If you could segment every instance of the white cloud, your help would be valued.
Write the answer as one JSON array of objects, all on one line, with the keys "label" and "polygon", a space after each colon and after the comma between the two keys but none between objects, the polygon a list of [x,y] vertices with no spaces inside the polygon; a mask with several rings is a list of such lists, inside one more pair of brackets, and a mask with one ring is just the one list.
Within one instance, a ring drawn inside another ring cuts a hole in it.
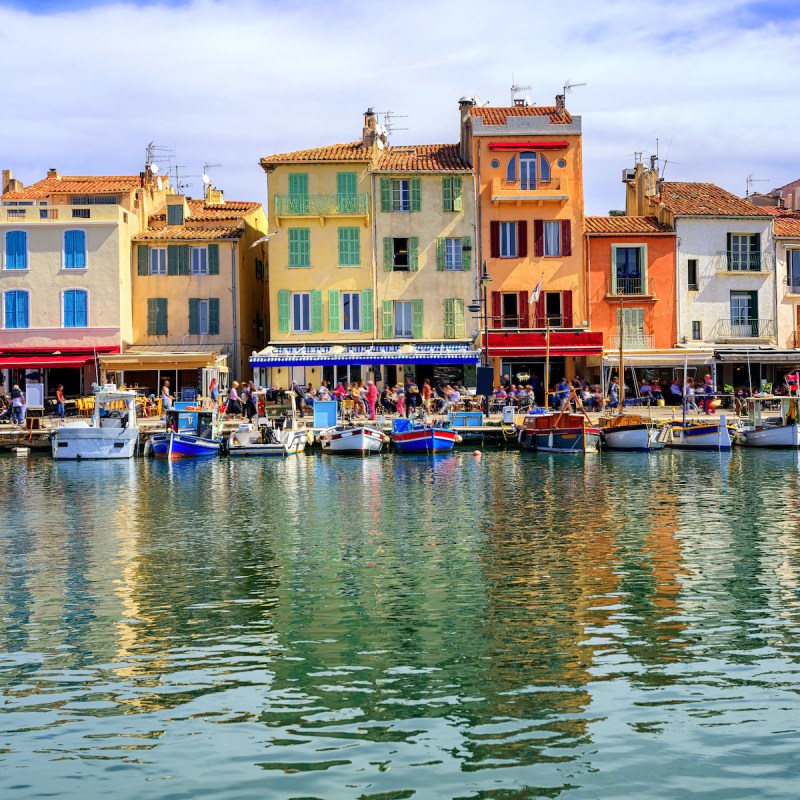
[{"label": "white cloud", "polygon": [[741,194],[747,174],[754,173],[778,186],[800,175],[792,144],[800,119],[796,77],[800,60],[800,24],[787,18],[775,25],[748,13],[746,0],[675,0],[668,6],[653,0],[574,0],[569,5],[513,0],[487,7],[485,3],[410,0],[402,4],[260,2],[256,0],[196,0],[181,7],[110,5],[50,15],[32,15],[0,8],[2,162],[27,183],[39,179],[50,165],[65,173],[123,173],[140,170],[147,141],[173,146],[186,174],[198,174],[204,160],[223,164],[212,176],[229,197],[263,200],[265,183],[256,161],[265,154],[358,138],[366,106],[409,115],[395,143],[456,141],[458,97],[476,93],[496,104],[507,104],[512,71],[519,82],[531,83],[534,101],[549,104],[567,77],[589,83],[568,97],[568,107],[583,118],[587,212],[602,213],[623,203],[619,175],[636,150],[652,151],[659,137],[663,152],[672,141],[668,178],[713,181]]}]

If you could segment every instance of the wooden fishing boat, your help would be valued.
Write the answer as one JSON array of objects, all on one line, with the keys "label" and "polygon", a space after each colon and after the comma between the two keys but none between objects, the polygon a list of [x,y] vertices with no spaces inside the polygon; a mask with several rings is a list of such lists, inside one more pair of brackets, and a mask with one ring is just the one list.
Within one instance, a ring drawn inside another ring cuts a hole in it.
[{"label": "wooden fishing boat", "polygon": [[389,440],[379,431],[367,426],[350,426],[341,424],[322,430],[318,436],[323,452],[334,454],[346,454],[363,456],[380,452],[384,443]]},{"label": "wooden fishing boat", "polygon": [[[798,415],[800,400],[797,396],[776,398],[770,397],[752,397],[747,399],[748,423],[737,431],[736,443],[743,446],[769,448],[800,448],[800,426],[798,426]],[[779,402],[779,412],[778,416],[764,417],[765,404]]]},{"label": "wooden fishing boat", "polygon": [[592,424],[584,413],[560,412],[542,412],[536,409],[535,412],[526,415],[518,431],[518,442],[523,449],[550,452],[580,454],[598,452],[600,445],[600,430]]},{"label": "wooden fishing boat", "polygon": [[438,453],[452,450],[455,444],[461,441],[461,436],[449,428],[449,423],[429,423],[422,420],[412,420],[401,417],[393,420],[390,438],[397,452],[414,453]]},{"label": "wooden fishing boat", "polygon": [[619,414],[599,419],[598,424],[601,432],[603,447],[608,450],[641,451],[651,451],[663,449],[665,444],[658,439],[659,425],[651,419],[637,414]]},{"label": "wooden fishing boat", "polygon": [[154,436],[151,441],[153,455],[157,458],[172,460],[190,458],[205,458],[217,456],[220,452],[221,438],[216,410],[202,410],[183,404],[176,404],[176,407],[166,412],[165,431]]},{"label": "wooden fishing boat", "polygon": [[717,420],[679,421],[669,421],[660,428],[659,439],[666,447],[680,449],[703,450],[730,450],[737,431],[736,426],[728,425],[726,415],[722,414]]}]

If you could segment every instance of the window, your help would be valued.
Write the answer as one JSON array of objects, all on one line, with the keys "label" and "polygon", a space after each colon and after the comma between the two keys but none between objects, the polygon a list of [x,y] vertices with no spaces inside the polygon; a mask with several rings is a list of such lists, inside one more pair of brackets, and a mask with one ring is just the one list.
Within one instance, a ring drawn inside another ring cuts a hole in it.
[{"label": "window", "polygon": [[66,290],[63,295],[64,300],[63,323],[63,328],[84,328],[88,326],[88,292],[84,290]]},{"label": "window", "polygon": [[27,291],[15,290],[11,291],[6,291],[4,295],[4,327],[7,329],[14,329],[27,328],[29,324],[29,295]]},{"label": "window", "polygon": [[738,234],[728,233],[727,267],[728,271],[761,271],[760,234]]},{"label": "window", "polygon": [[256,257],[255,262],[255,276],[257,280],[262,281],[264,280],[264,263],[262,259]]},{"label": "window", "polygon": [[697,320],[691,322],[692,336],[692,340],[702,340],[702,330],[701,321],[695,321]]},{"label": "window", "polygon": [[302,333],[311,332],[311,296],[309,292],[292,293],[292,333]]},{"label": "window", "polygon": [[214,298],[205,299],[189,298],[189,335],[215,335],[219,334],[219,298]]},{"label": "window", "polygon": [[85,269],[87,266],[86,243],[86,235],[84,230],[68,230],[64,232],[64,260],[63,264],[65,269]]},{"label": "window", "polygon": [[23,231],[7,231],[5,235],[5,253],[4,266],[6,270],[24,270],[28,268],[27,236],[27,232]]},{"label": "window", "polygon": [[168,317],[168,302],[166,298],[148,298],[148,323],[147,334],[151,336],[156,335],[166,335],[168,331],[168,327],[167,323]]},{"label": "window", "polygon": [[73,196],[71,199],[71,205],[117,205],[119,201],[118,195],[95,195],[93,196]]},{"label": "window", "polygon": [[459,176],[447,177],[442,178],[442,207],[444,211],[463,211],[462,182],[462,178]]},{"label": "window", "polygon": [[537,181],[537,157],[536,153],[524,152],[520,154],[520,189],[525,190],[531,190],[536,189]]},{"label": "window", "polygon": [[166,248],[150,248],[149,255],[149,274],[154,275],[164,275],[167,271],[167,266],[166,262],[167,258],[167,253]]},{"label": "window", "polygon": [[396,179],[391,181],[391,211],[411,211],[411,197],[410,180],[403,179],[399,180]]},{"label": "window", "polygon": [[72,208],[72,219],[89,219],[91,216],[91,210],[88,208]]},{"label": "window", "polygon": [[300,267],[305,268],[310,267],[310,228],[289,228],[288,233],[289,263],[289,267]]},{"label": "window", "polygon": [[206,247],[191,247],[191,274],[208,274],[208,252]]},{"label": "window", "polygon": [[184,221],[184,210],[182,205],[174,204],[167,206],[167,224],[171,226],[174,225],[183,225]]},{"label": "window", "polygon": [[688,291],[698,291],[698,259],[688,259],[687,264],[687,273]]},{"label": "window", "polygon": [[454,298],[444,300],[444,338],[448,339],[461,338],[465,338],[466,334],[466,329],[464,309],[464,300],[460,298]]},{"label": "window", "polygon": [[731,337],[743,337],[758,336],[758,293],[754,291],[730,291],[730,307]]},{"label": "window", "polygon": [[392,238],[393,245],[392,264],[393,271],[409,271],[410,266],[409,249],[409,242],[408,238]]},{"label": "window", "polygon": [[544,239],[544,256],[548,256],[557,257],[561,255],[561,225],[560,221],[544,221],[543,225]]},{"label": "window", "polygon": [[341,214],[353,214],[358,213],[357,174],[354,172],[345,172],[341,173],[337,173],[337,211]]},{"label": "window", "polygon": [[462,271],[462,243],[461,238],[445,238],[445,270],[451,271]]},{"label": "window", "polygon": [[516,222],[499,222],[500,234],[500,257],[505,258],[515,258],[518,254],[518,239],[517,241],[518,226]]},{"label": "window", "polygon": [[549,322],[551,327],[562,327],[564,322],[562,312],[563,308],[562,303],[562,292],[544,292],[545,313],[546,317]]},{"label": "window", "polygon": [[502,293],[502,327],[508,327],[515,328],[519,326],[519,297],[518,293]]},{"label": "window", "polygon": [[643,246],[624,247],[620,246],[612,246],[612,251],[614,268],[613,281],[613,293],[619,295],[635,295],[646,294],[647,289],[645,275],[646,251]]},{"label": "window", "polygon": [[381,202],[381,212],[401,212],[408,211],[417,212],[421,210],[421,182],[420,178],[404,179],[381,178],[380,182]]},{"label": "window", "polygon": [[617,331],[619,336],[620,326],[620,322],[624,321],[624,327],[622,328],[623,338],[623,347],[633,349],[649,349],[649,344],[645,341],[644,308],[619,308],[617,311]]},{"label": "window", "polygon": [[800,250],[786,250],[787,274],[787,280],[788,292],[796,294],[800,293]]},{"label": "window", "polygon": [[397,338],[410,338],[413,334],[413,303],[409,301],[394,302],[394,336]]},{"label": "window", "polygon": [[360,229],[357,227],[339,227],[338,232],[338,250],[339,266],[360,266],[361,262],[360,255]]},{"label": "window", "polygon": [[359,332],[361,329],[361,292],[342,292],[342,330],[348,332]]}]

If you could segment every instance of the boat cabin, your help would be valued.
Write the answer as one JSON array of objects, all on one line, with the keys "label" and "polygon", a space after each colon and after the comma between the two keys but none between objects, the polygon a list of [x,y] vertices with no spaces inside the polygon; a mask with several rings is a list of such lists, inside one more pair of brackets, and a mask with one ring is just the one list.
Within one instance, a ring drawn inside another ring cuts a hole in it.
[{"label": "boat cabin", "polygon": [[214,439],[216,434],[216,411],[210,410],[189,410],[185,408],[174,408],[166,411],[166,429],[175,433],[191,433],[201,438]]},{"label": "boat cabin", "polygon": [[137,427],[136,404],[136,392],[109,390],[98,392],[95,396],[95,404],[92,421],[92,427],[99,428],[118,428],[123,429]]},{"label": "boat cabin", "polygon": [[780,425],[797,425],[800,402],[800,398],[793,396],[791,397],[756,397],[748,398],[747,403],[748,422],[750,427],[759,430],[763,428],[765,424],[778,424],[777,418],[763,420],[763,413],[767,403],[779,402],[780,420]]}]

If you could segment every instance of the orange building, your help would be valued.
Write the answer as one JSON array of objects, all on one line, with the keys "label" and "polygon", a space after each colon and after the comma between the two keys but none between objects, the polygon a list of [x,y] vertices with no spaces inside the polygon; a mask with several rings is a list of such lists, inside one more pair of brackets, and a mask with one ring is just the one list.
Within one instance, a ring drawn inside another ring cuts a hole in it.
[{"label": "orange building", "polygon": [[612,360],[619,348],[620,317],[624,316],[624,348],[634,364],[636,351],[648,351],[649,363],[654,363],[652,351],[670,349],[676,346],[677,329],[675,268],[676,236],[671,228],[654,217],[636,216],[613,216],[609,217],[586,217],[584,242],[590,324],[593,331],[602,332],[605,349]]},{"label": "orange building", "polygon": [[571,376],[585,369],[586,357],[602,353],[602,337],[590,332],[587,298],[584,289],[582,234],[584,213],[581,121],[566,110],[563,96],[558,95],[554,106],[536,106],[519,99],[510,107],[481,106],[468,97],[461,100],[461,154],[476,171],[478,198],[479,264],[485,265],[489,278],[488,301],[489,333],[484,344],[496,376],[508,373],[515,384],[528,375],[543,376],[546,346],[546,328],[550,327],[551,384],[563,375]]}]

